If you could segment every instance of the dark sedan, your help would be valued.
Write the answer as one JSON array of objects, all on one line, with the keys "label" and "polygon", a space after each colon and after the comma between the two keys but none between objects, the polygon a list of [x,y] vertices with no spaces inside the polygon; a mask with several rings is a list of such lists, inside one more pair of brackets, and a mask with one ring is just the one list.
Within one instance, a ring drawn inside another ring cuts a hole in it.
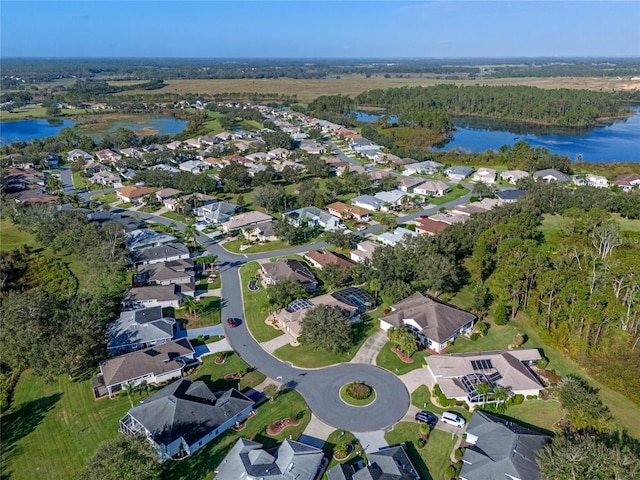
[{"label": "dark sedan", "polygon": [[416,421],[424,423],[428,423],[430,425],[435,425],[438,421],[438,417],[434,414],[431,412],[425,411],[421,411],[416,414],[415,419]]},{"label": "dark sedan", "polygon": [[234,318],[228,318],[227,321],[228,325],[232,328],[237,327],[240,323],[240,319]]}]

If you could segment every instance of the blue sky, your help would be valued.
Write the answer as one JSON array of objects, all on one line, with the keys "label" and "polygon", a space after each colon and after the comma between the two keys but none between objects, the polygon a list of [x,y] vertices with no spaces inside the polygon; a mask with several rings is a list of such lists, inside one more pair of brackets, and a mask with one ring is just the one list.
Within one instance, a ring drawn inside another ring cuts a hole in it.
[{"label": "blue sky", "polygon": [[542,56],[640,56],[640,1],[487,1],[433,1],[429,2],[341,1],[137,1],[59,1],[1,0],[0,5],[0,54],[4,57],[134,57],[365,58],[423,57],[428,58]]}]

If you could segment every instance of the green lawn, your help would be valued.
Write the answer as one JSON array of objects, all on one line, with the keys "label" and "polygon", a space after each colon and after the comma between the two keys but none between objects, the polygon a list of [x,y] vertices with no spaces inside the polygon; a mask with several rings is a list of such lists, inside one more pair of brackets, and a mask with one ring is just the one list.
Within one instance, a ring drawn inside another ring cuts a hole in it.
[{"label": "green lawn", "polygon": [[184,215],[180,215],[176,213],[172,212],[166,212],[160,215],[163,217],[168,218],[172,220],[186,224],[190,223],[186,220],[186,219]]},{"label": "green lawn", "polygon": [[[501,350],[506,349],[509,344],[513,343],[514,336],[522,331],[513,323],[509,323],[504,326],[500,326],[490,323],[490,327],[487,336],[482,337],[475,341],[472,341],[464,337],[458,337],[455,341],[454,345],[446,349],[446,354],[457,353],[478,352],[482,351]],[[536,348],[544,346],[528,340],[521,348]]]},{"label": "green lawn", "polygon": [[[131,406],[125,396],[94,401],[90,381],[71,381],[64,374],[50,384],[26,371],[16,385],[12,406],[2,417],[2,477],[14,480],[31,479],[66,479],[77,478],[101,441],[113,439],[118,435],[119,421]],[[302,398],[296,392],[288,392],[276,400],[275,405],[265,404],[251,420],[246,431],[255,435],[273,420],[307,410],[301,426],[285,430],[287,437],[290,432],[297,435],[306,424],[310,415]],[[193,380],[201,379],[211,387],[238,386],[238,382],[219,381],[227,373],[245,372],[250,367],[239,357],[232,352],[223,365],[216,365],[213,356],[206,357],[205,362],[192,376]],[[240,381],[240,388],[257,385],[264,380],[265,376],[256,371],[250,371]],[[211,464],[205,452],[200,452],[189,460],[190,465],[198,465],[204,461],[212,471],[216,464]],[[198,468],[192,479],[210,479],[213,473],[202,471],[198,477]],[[137,391],[134,395],[134,402],[144,399],[145,394]],[[216,451],[217,440],[209,449]],[[174,470],[173,464],[168,470]]]},{"label": "green lawn", "polygon": [[145,213],[153,214],[161,209],[162,207],[161,205],[151,206],[146,206],[146,205],[139,208],[138,211]]},{"label": "green lawn", "polygon": [[[559,233],[562,227],[568,225],[569,220],[561,215],[551,215],[547,214],[543,216],[542,224],[538,229],[544,234],[546,241],[553,241],[553,237]],[[632,220],[620,217],[619,215],[613,215],[613,218],[619,223],[620,231],[640,232],[640,220]]]},{"label": "green lawn", "polygon": [[430,407],[431,403],[431,397],[429,389],[426,385],[422,385],[411,393],[411,403],[418,408],[423,409]]},{"label": "green lawn", "polygon": [[428,200],[430,204],[439,205],[455,200],[469,193],[469,189],[464,187],[461,189],[454,187],[450,192],[441,197],[437,197],[429,198]]},{"label": "green lawn", "polygon": [[387,342],[381,350],[376,358],[376,365],[384,368],[398,375],[402,375],[411,371],[417,368],[421,368],[424,364],[423,359],[431,355],[425,350],[417,351],[412,355],[413,363],[406,363],[400,360],[399,357],[390,349],[395,345],[391,342]]},{"label": "green lawn", "polygon": [[526,400],[522,404],[509,406],[505,414],[507,416],[512,417],[525,423],[545,429],[554,432],[553,425],[563,417],[564,413],[563,409],[559,401],[553,400],[544,401],[542,400]]},{"label": "green lawn", "polygon": [[297,367],[306,368],[317,368],[351,361],[366,339],[376,331],[378,324],[377,320],[370,319],[354,325],[355,331],[354,345],[347,352],[339,353],[332,353],[322,349],[317,348],[311,345],[303,344],[298,346],[284,345],[273,352],[274,356],[286,362],[290,362]]},{"label": "green lawn", "polygon": [[240,251],[241,242],[240,238],[221,244],[224,248],[230,252],[235,253],[258,253],[267,252],[284,249],[291,247],[291,245],[285,242],[277,240],[271,242],[267,242],[263,244],[255,244],[249,248]]},{"label": "green lawn", "polygon": [[261,285],[258,291],[250,291],[248,288],[249,281],[254,278],[256,273],[259,269],[259,264],[256,262],[250,262],[240,268],[240,274],[242,289],[245,319],[248,327],[254,338],[259,342],[264,342],[280,336],[284,333],[266,324],[265,320],[268,315],[268,299],[266,291]]},{"label": "green lawn", "polygon": [[84,189],[91,186],[91,183],[85,174],[81,171],[72,171],[72,178],[73,184],[76,189]]},{"label": "green lawn", "polygon": [[[327,467],[327,471],[338,464],[345,464],[354,465],[359,459],[367,458],[359,441],[351,432],[340,430],[335,430],[329,435],[324,444],[323,449],[325,456],[329,459],[329,463]],[[339,462],[333,458],[333,453],[336,446],[345,443],[351,443],[354,447],[353,453],[346,459]],[[357,452],[361,452],[361,455],[357,456]],[[327,478],[326,473],[323,478]]]},{"label": "green lawn", "polygon": [[33,247],[38,245],[34,235],[30,233],[20,230],[12,221],[3,219],[4,220],[0,220],[0,251],[19,249],[24,245],[28,245]]},{"label": "green lawn", "polygon": [[409,457],[420,476],[421,480],[440,480],[444,479],[444,472],[451,463],[450,456],[455,444],[455,437],[446,432],[438,430],[432,430],[428,444],[424,448],[418,449],[419,430],[418,423],[404,422],[400,422],[395,425],[392,431],[386,433],[385,438],[390,445],[397,445],[404,442]]},{"label": "green lawn", "polygon": [[[212,296],[202,297],[200,302],[201,308],[197,319],[189,319],[187,327],[190,328],[197,328],[207,326],[216,325],[221,323],[221,301],[220,297]],[[187,309],[183,307],[174,310],[175,318],[178,319],[183,319],[188,318],[189,313]]]},{"label": "green lawn", "polygon": [[117,198],[117,194],[114,192],[110,192],[108,193],[98,194],[92,197],[93,200],[106,204],[109,204],[114,203],[118,200]]}]

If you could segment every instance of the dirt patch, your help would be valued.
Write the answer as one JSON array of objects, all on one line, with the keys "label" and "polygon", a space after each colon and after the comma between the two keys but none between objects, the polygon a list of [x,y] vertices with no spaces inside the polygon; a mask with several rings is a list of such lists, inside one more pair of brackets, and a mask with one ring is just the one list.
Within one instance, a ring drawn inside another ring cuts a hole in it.
[{"label": "dirt patch", "polygon": [[413,359],[402,352],[396,347],[391,347],[391,351],[397,355],[400,360],[404,363],[410,364],[414,362],[414,359]]}]

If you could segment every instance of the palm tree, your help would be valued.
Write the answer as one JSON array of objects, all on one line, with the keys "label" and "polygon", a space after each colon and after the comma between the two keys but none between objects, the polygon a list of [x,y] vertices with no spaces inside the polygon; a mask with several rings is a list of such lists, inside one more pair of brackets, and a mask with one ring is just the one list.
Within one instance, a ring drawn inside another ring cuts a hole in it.
[{"label": "palm tree", "polygon": [[166,227],[168,231],[168,232],[172,234],[174,236],[177,231],[176,223],[172,222]]},{"label": "palm tree", "polygon": [[132,408],[134,407],[133,400],[132,395],[133,397],[133,391],[134,387],[133,383],[127,383],[122,385],[122,391],[129,400]]},{"label": "palm tree", "polygon": [[381,284],[379,280],[374,278],[375,279],[370,280],[369,285],[371,292],[374,293],[376,299],[378,298],[380,290],[381,290]]},{"label": "palm tree", "polygon": [[497,403],[504,403],[509,397],[509,390],[505,388],[501,387],[497,387],[493,389],[493,398],[499,402]]},{"label": "palm tree", "polygon": [[190,315],[196,319],[198,318],[198,314],[201,309],[201,305],[193,297],[185,296],[182,302],[182,306],[188,309]]},{"label": "palm tree", "polygon": [[61,181],[58,177],[53,176],[49,176],[46,183],[47,190],[51,193],[56,193],[62,190],[63,185]]},{"label": "palm tree", "polygon": [[493,389],[490,385],[481,383],[475,387],[475,392],[483,397],[483,406],[485,406],[487,401],[488,394],[493,391]]},{"label": "palm tree", "polygon": [[189,225],[183,230],[184,239],[192,242],[192,247],[195,247],[197,242],[197,231],[194,225]]}]

